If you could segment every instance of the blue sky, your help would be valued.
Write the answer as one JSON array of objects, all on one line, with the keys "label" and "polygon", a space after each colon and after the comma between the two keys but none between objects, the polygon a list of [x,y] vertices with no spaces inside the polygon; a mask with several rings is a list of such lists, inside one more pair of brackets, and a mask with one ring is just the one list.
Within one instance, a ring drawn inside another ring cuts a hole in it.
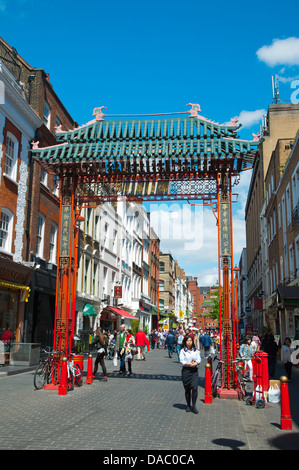
[{"label": "blue sky", "polygon": [[[55,90],[74,119],[81,125],[92,119],[94,107],[107,106],[106,114],[143,114],[187,111],[186,103],[199,103],[204,117],[222,123],[237,115],[244,126],[239,133],[241,138],[252,140],[252,133],[259,132],[262,116],[272,102],[271,75],[279,75],[280,99],[286,102],[299,97],[296,91],[299,87],[299,34],[297,21],[299,10],[298,2],[256,1],[248,2],[224,1],[204,2],[192,0],[110,1],[74,1],[0,0],[0,36],[17,49],[18,53],[32,66],[45,69]],[[215,254],[214,217],[209,209],[200,215],[200,208],[193,209],[198,217],[203,217],[202,250],[184,250],[184,245],[173,236],[162,241],[162,250],[169,249],[187,274],[197,276],[201,285],[213,283],[218,278]],[[241,248],[245,246],[244,209],[250,176],[245,174],[236,190],[239,194],[239,203],[234,206],[234,261],[238,264]],[[158,220],[162,213],[170,211],[175,230],[184,218],[182,205],[169,207],[156,205],[150,208],[161,213],[152,216],[158,230]]]}]

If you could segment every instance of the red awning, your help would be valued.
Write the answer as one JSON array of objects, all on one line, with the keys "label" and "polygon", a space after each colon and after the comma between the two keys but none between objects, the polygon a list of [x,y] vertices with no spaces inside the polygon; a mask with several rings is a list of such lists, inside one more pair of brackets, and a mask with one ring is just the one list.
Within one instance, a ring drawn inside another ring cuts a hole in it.
[{"label": "red awning", "polygon": [[128,312],[122,309],[114,307],[108,306],[106,308],[121,316],[122,317],[131,319],[138,320],[138,318],[132,315]]}]

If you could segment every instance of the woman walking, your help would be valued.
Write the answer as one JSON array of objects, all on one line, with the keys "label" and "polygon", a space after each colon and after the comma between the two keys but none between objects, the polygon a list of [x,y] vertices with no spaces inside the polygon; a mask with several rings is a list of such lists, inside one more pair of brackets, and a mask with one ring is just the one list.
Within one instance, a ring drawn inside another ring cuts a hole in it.
[{"label": "woman walking", "polygon": [[103,380],[107,381],[107,373],[104,358],[106,357],[107,353],[107,346],[108,340],[107,336],[104,335],[102,329],[98,328],[95,333],[95,336],[92,342],[92,346],[96,346],[98,347],[96,359],[94,365],[93,376],[96,376],[98,368],[98,367],[99,362],[102,368],[103,376]]},{"label": "woman walking", "polygon": [[288,377],[288,380],[291,380],[292,374],[292,365],[291,356],[292,352],[291,345],[291,341],[289,337],[288,336],[285,340],[283,345],[281,349],[281,360],[284,365],[284,367]]},{"label": "woman walking", "polygon": [[128,364],[128,374],[126,375],[131,376],[132,374],[132,366],[133,354],[132,349],[135,344],[135,339],[133,335],[132,334],[130,329],[128,329],[123,348],[122,349],[120,353],[121,356],[125,354],[125,360]]},{"label": "woman walking", "polygon": [[[201,360],[200,352],[196,349],[193,336],[187,335],[184,338],[182,346],[183,346],[180,352],[180,361],[182,365],[182,380],[185,391],[185,395],[187,406],[186,412],[194,411],[192,412],[198,415],[198,411],[196,407],[196,403],[198,394],[198,370],[197,366],[200,364]],[[192,401],[192,408],[190,406]]]}]

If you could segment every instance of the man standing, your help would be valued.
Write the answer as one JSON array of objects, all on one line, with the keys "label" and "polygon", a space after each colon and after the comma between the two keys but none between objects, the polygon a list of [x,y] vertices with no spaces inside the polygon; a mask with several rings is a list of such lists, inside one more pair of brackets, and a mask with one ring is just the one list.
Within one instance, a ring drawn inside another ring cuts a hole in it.
[{"label": "man standing", "polygon": [[116,350],[118,353],[119,358],[120,356],[120,367],[119,374],[121,374],[126,373],[125,362],[125,354],[120,355],[120,351],[121,351],[124,345],[126,336],[126,326],[127,325],[123,324],[120,326],[120,330],[117,334],[116,341]]},{"label": "man standing", "polygon": [[212,342],[209,333],[208,335],[206,331],[202,339],[202,345],[204,348],[205,354],[205,358],[207,358],[209,354],[210,348]]},{"label": "man standing", "polygon": [[148,343],[148,341],[146,335],[142,329],[140,328],[136,335],[135,336],[135,341],[137,348],[138,353],[137,356],[137,360],[145,360],[145,347]]},{"label": "man standing", "polygon": [[170,358],[172,357],[174,346],[175,341],[174,332],[170,330],[167,336],[166,343],[168,350],[168,354]]},{"label": "man standing", "polygon": [[183,341],[185,334],[184,336],[184,332],[182,328],[180,328],[178,333],[177,340],[177,348],[176,348],[178,356],[178,362],[180,362],[180,353],[182,346]]}]

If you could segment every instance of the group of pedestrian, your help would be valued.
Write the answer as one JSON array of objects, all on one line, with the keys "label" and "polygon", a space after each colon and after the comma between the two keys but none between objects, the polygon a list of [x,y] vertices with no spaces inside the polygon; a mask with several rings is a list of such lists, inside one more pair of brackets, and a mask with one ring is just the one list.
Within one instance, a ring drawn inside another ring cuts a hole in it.
[{"label": "group of pedestrian", "polygon": [[[245,338],[243,343],[240,348],[239,353],[240,357],[244,359],[246,367],[248,366],[250,380],[252,380],[253,374],[253,369],[252,360],[255,352],[260,350],[268,354],[268,370],[270,379],[275,377],[275,373],[277,360],[277,355],[279,350],[279,346],[272,333],[266,333],[260,338],[257,331],[255,329],[252,336],[248,334]],[[288,379],[291,380],[292,374],[292,354],[293,350],[291,347],[291,340],[288,336],[281,347],[281,361],[285,369]]]},{"label": "group of pedestrian", "polygon": [[[94,362],[93,375],[95,377],[97,373],[99,364],[102,366],[103,378],[107,382],[107,372],[105,362],[105,358],[110,358],[108,350],[108,346],[111,345],[114,353],[114,358],[120,360],[120,365],[119,374],[130,376],[132,375],[132,361],[135,354],[137,354],[137,360],[145,360],[145,349],[148,343],[148,340],[146,335],[142,329],[139,329],[134,338],[131,330],[126,328],[126,324],[121,324],[119,332],[115,331],[107,334],[102,328],[99,328],[95,331],[92,346],[97,348],[97,355]],[[126,369],[126,363],[128,368],[128,372]]]}]

